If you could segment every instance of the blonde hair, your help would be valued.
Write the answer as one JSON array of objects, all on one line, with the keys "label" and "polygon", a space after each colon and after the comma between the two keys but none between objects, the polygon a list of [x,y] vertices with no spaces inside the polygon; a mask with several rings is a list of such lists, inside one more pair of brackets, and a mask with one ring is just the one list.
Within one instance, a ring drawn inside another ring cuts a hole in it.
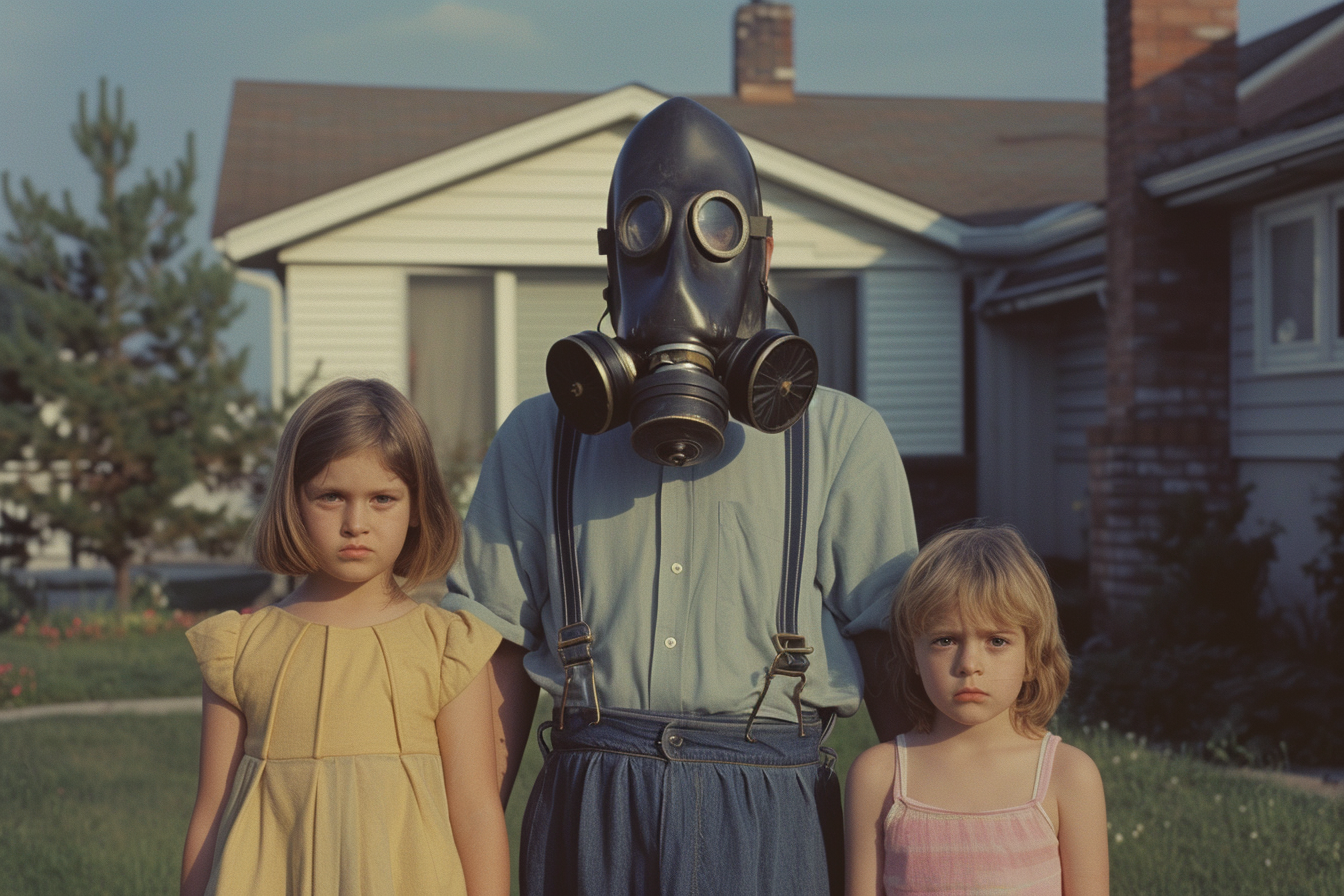
[{"label": "blonde hair", "polygon": [[1071,662],[1064,645],[1051,585],[1040,560],[1016,530],[1009,526],[976,525],[949,530],[935,537],[922,549],[902,579],[892,604],[891,629],[897,654],[896,689],[919,732],[930,732],[937,712],[920,681],[916,665],[915,640],[945,614],[956,613],[974,623],[1020,626],[1026,638],[1026,677],[1010,715],[1015,729],[1025,735],[1041,737],[1067,691]]},{"label": "blonde hair", "polygon": [[429,579],[444,575],[457,557],[461,539],[461,523],[451,505],[424,420],[401,392],[379,379],[339,379],[323,387],[302,402],[282,431],[268,489],[252,531],[255,561],[268,571],[288,575],[306,575],[319,568],[315,552],[298,510],[299,490],[332,462],[367,449],[377,450],[385,466],[407,485],[411,501],[411,528],[392,569],[407,591]]}]

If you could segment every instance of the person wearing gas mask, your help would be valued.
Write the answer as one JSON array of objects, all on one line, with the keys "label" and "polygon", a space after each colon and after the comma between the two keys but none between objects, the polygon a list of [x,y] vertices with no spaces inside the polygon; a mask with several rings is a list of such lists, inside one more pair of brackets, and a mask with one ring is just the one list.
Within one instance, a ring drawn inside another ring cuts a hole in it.
[{"label": "person wearing gas mask", "polygon": [[[653,110],[633,128],[616,162],[599,247],[609,266],[606,310],[614,336],[589,330],[557,342],[546,359],[550,394],[524,401],[501,427],[488,452],[466,521],[464,562],[450,577],[445,607],[472,610],[506,639],[492,661],[504,750],[502,797],[507,800],[529,733],[540,686],[554,698],[554,717],[537,733],[546,761],[529,800],[520,855],[522,894],[839,894],[843,885],[843,823],[832,753],[822,745],[832,719],[857,711],[865,683],[886,682],[890,643],[884,627],[892,591],[918,548],[908,487],[897,450],[882,417],[855,398],[818,386],[816,355],[766,289],[773,241],[751,155],[732,127],[690,99],[673,98]],[[906,726],[882,711],[895,700],[870,705],[879,737],[891,738]]]}]

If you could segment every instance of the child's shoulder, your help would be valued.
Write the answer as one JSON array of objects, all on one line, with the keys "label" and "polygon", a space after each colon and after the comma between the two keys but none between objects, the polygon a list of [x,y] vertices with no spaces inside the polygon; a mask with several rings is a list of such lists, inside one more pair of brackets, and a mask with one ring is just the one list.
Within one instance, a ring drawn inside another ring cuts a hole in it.
[{"label": "child's shoulder", "polygon": [[866,749],[856,758],[849,771],[850,776],[860,775],[866,778],[890,782],[896,770],[897,751],[895,741],[886,741]]},{"label": "child's shoulder", "polygon": [[502,638],[496,630],[466,610],[448,610],[433,604],[424,604],[422,612],[426,624],[439,640],[445,643],[447,651],[464,650],[474,653],[483,652],[488,655],[493,653]]},{"label": "child's shoulder", "polygon": [[1101,781],[1100,774],[1095,761],[1084,751],[1061,740],[1056,749],[1052,774],[1052,783],[1069,789],[1098,786]]}]

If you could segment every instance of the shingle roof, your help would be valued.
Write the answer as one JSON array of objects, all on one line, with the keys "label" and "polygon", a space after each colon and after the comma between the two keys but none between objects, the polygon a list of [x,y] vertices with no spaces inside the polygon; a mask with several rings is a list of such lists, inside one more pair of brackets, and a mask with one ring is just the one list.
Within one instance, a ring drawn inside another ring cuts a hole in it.
[{"label": "shingle roof", "polygon": [[588,94],[447,90],[239,81],[235,84],[211,236],[216,236],[240,224],[585,99]]},{"label": "shingle roof", "polygon": [[[975,223],[1004,223],[1025,218],[1030,212],[1072,201],[1098,201],[1104,196],[1104,109],[1102,103],[801,95],[791,104],[749,104],[724,96],[695,97],[743,133],[959,219]],[[289,206],[589,98],[592,94],[455,90],[238,81],[235,85],[212,231],[214,235]]]},{"label": "shingle roof", "polygon": [[732,97],[696,97],[742,132],[959,219],[973,223],[1004,223],[1071,201],[1100,201],[1104,196],[1104,104],[1088,102],[800,95],[793,104],[749,104]]},{"label": "shingle roof", "polygon": [[1266,66],[1344,14],[1344,1],[1318,11],[1247,43],[1238,46],[1238,61],[1239,78],[1243,80]]}]

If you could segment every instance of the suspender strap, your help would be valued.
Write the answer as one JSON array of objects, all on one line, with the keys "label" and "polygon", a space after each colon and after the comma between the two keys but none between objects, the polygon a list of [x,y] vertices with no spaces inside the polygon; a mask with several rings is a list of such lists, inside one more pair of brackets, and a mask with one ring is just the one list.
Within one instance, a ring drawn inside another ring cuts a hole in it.
[{"label": "suspender strap", "polygon": [[594,723],[601,720],[593,673],[592,631],[582,618],[581,586],[573,521],[573,486],[581,433],[560,413],[554,440],[552,479],[552,490],[561,594],[563,624],[558,633],[558,654],[565,671],[565,682],[560,705],[559,726],[563,728],[565,710],[572,706],[590,712]]},{"label": "suspender strap", "polygon": [[801,697],[810,663],[808,656],[813,650],[799,633],[798,616],[806,526],[808,479],[808,415],[804,416],[786,432],[785,452],[786,481],[785,508],[786,531],[784,539],[780,589],[778,597],[776,624],[777,631],[771,639],[777,653],[769,666],[760,694],[748,719],[745,739],[754,743],[751,730],[774,676],[780,675],[798,679],[791,697],[799,722],[799,736],[805,735]]}]

